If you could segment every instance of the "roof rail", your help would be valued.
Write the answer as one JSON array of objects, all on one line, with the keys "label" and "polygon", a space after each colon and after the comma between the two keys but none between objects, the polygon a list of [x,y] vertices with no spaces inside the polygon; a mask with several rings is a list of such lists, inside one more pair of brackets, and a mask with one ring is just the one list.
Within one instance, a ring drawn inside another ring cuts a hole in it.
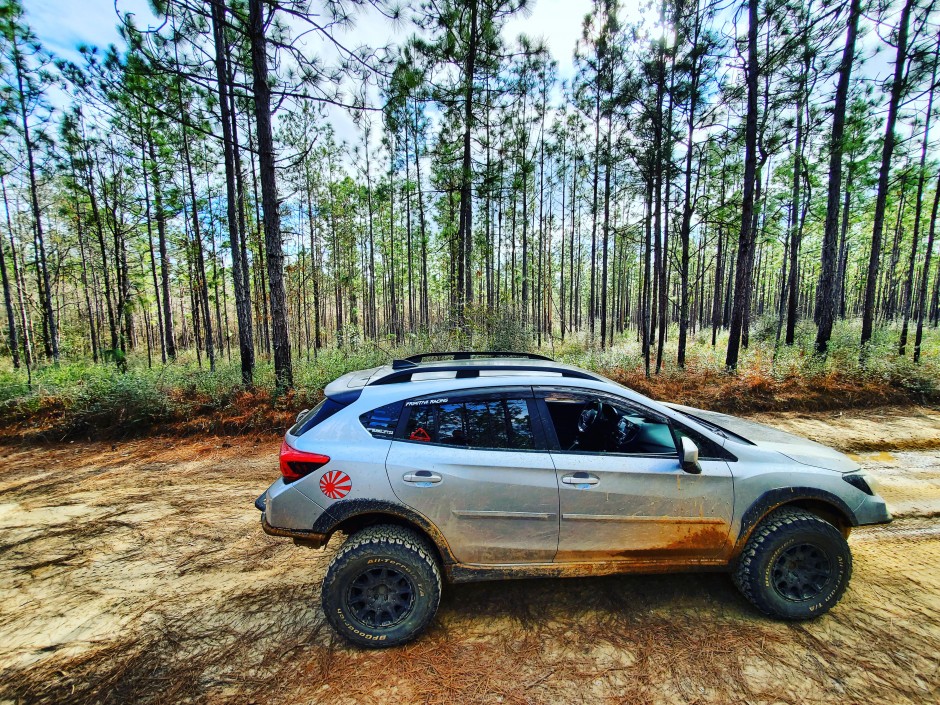
[{"label": "roof rail", "polygon": [[410,368],[417,365],[429,358],[441,358],[448,357],[454,360],[469,360],[473,357],[498,358],[517,358],[546,361],[554,361],[553,359],[542,355],[524,352],[500,351],[447,351],[443,352],[437,352],[423,353],[392,361],[392,367],[397,370]]},{"label": "roof rail", "polygon": [[382,377],[370,381],[366,386],[373,386],[411,381],[413,375],[432,372],[456,372],[456,379],[474,378],[479,377],[481,372],[515,371],[530,372],[546,372],[559,374],[564,377],[597,380],[596,376],[588,372],[568,367],[553,367],[544,365],[524,364],[510,364],[502,363],[482,365],[477,366],[452,364],[448,365],[438,365],[431,368],[421,368],[415,363],[410,367],[396,369],[392,372]]}]

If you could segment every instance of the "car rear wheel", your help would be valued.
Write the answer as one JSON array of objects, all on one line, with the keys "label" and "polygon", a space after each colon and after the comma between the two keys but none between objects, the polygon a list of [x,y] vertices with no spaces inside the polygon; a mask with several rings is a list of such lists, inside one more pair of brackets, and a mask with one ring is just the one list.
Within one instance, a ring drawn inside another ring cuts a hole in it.
[{"label": "car rear wheel", "polygon": [[362,530],[349,537],[331,563],[322,587],[322,605],[328,621],[338,633],[353,644],[375,648],[399,645],[411,640],[427,627],[437,610],[441,592],[440,571],[432,549],[420,535],[407,528],[390,525],[377,525]]},{"label": "car rear wheel", "polygon": [[803,620],[818,617],[837,603],[848,586],[852,570],[852,556],[846,540],[837,528],[810,512],[793,508],[782,508],[772,513],[758,525],[746,543],[732,575],[736,586],[753,605],[767,615],[786,620]]}]

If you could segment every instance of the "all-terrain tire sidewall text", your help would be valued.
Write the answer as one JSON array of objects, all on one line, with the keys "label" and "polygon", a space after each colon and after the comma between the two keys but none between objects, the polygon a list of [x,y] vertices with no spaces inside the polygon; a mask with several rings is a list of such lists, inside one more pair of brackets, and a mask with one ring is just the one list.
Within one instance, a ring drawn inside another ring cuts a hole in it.
[{"label": "all-terrain tire sidewall text", "polygon": [[[355,645],[371,648],[381,648],[399,645],[414,639],[428,626],[437,611],[441,594],[441,576],[435,555],[425,539],[410,529],[392,525],[380,525],[366,528],[349,537],[331,563],[322,586],[322,606],[328,622],[344,638]],[[390,568],[405,577],[413,589],[413,602],[410,610],[400,622],[388,627],[371,627],[356,617],[346,598],[351,584],[366,571],[375,568]]]},{"label": "all-terrain tire sidewall text", "polygon": [[[837,528],[815,515],[804,510],[783,508],[769,515],[754,531],[743,549],[733,576],[735,583],[745,597],[763,613],[776,618],[788,620],[805,620],[815,618],[825,613],[839,601],[847,588],[852,572],[852,556],[846,540]],[[791,548],[808,544],[824,553],[828,561],[829,574],[818,594],[804,600],[786,599],[774,586],[774,568],[782,555]]]}]

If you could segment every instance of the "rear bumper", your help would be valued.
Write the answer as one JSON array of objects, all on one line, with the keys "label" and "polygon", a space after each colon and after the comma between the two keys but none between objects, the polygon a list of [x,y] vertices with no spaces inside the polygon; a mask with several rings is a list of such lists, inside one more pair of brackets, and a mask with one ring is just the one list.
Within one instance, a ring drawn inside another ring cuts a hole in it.
[{"label": "rear bumper", "polygon": [[312,548],[320,548],[327,544],[331,535],[311,531],[291,529],[286,529],[273,526],[267,522],[266,514],[262,511],[261,522],[263,531],[267,534],[273,536],[293,538],[296,544]]}]

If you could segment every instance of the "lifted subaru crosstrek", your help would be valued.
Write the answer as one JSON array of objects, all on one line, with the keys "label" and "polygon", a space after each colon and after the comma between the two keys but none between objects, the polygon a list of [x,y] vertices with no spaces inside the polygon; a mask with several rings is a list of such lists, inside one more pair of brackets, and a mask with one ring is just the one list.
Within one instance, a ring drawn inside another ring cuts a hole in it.
[{"label": "lifted subaru crosstrek", "polygon": [[822,615],[840,599],[851,577],[852,557],[846,540],[853,526],[890,522],[891,515],[870,479],[853,460],[825,446],[735,417],[654,401],[597,374],[526,353],[433,353],[345,375],[325,387],[325,399],[313,410],[301,413],[280,447],[280,477],[256,502],[264,531],[315,549],[324,546],[336,531],[348,537],[332,560],[322,586],[324,616],[345,639],[363,646],[392,646],[411,640],[430,623],[438,606],[443,582],[700,570],[728,570],[737,587],[757,609],[773,617],[796,620]]}]

